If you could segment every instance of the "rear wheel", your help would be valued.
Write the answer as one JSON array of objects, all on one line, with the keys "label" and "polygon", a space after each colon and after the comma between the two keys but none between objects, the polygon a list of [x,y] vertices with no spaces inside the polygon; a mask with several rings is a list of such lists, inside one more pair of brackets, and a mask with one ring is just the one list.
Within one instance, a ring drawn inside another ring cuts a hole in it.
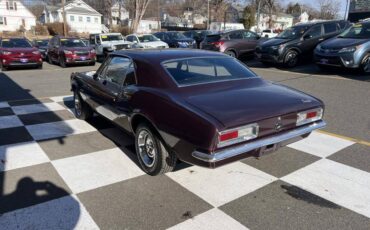
[{"label": "rear wheel", "polygon": [[225,55],[226,54],[232,57],[237,58],[237,56],[235,52],[231,50],[227,50],[229,51],[225,51]]},{"label": "rear wheel", "polygon": [[171,171],[175,168],[177,160],[176,155],[166,149],[165,145],[162,141],[149,125],[145,124],[140,124],[136,130],[135,143],[136,151],[141,168],[148,174],[153,176],[166,173]]},{"label": "rear wheel", "polygon": [[59,59],[59,63],[62,68],[66,68],[67,66],[66,62],[64,57],[60,57]]},{"label": "rear wheel", "polygon": [[369,55],[365,56],[365,57],[362,62],[361,68],[363,72],[369,74],[370,72],[370,55]]},{"label": "rear wheel", "polygon": [[286,54],[284,58],[284,64],[285,66],[290,68],[295,67],[298,63],[299,58],[298,57],[298,52],[294,50],[289,50]]},{"label": "rear wheel", "polygon": [[48,55],[47,58],[47,60],[50,65],[54,64],[51,57]]},{"label": "rear wheel", "polygon": [[92,109],[83,101],[77,90],[75,90],[74,93],[74,113],[77,119],[86,120],[91,117],[92,117],[93,113]]},{"label": "rear wheel", "polygon": [[90,62],[89,65],[91,66],[95,66],[96,64],[96,62],[94,61],[92,62]]},{"label": "rear wheel", "polygon": [[2,60],[0,60],[0,64],[2,72],[3,71],[7,71],[9,69],[7,67],[2,64]]}]

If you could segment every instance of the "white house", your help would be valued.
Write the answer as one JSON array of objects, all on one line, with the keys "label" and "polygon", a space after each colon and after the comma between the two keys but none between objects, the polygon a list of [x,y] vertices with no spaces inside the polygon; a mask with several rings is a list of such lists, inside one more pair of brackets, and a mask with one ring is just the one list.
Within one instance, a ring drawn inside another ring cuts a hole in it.
[{"label": "white house", "polygon": [[[281,13],[272,15],[272,28],[270,28],[270,17],[268,13],[260,13],[259,23],[258,27],[260,31],[267,29],[279,29],[283,30],[287,28],[292,26],[294,17],[292,15]],[[256,17],[256,21],[258,21],[257,19]]]},{"label": "white house", "polygon": [[121,23],[119,22],[127,21],[129,18],[129,13],[121,4],[121,7],[118,2],[114,4],[111,9],[113,22],[113,25],[117,25]]},{"label": "white house", "polygon": [[22,27],[27,30],[30,30],[32,27],[36,25],[36,18],[20,1],[16,0],[0,0],[0,32],[7,31],[15,31],[21,28]]},{"label": "white house", "polygon": [[[73,32],[86,33],[98,33],[102,32],[104,26],[102,25],[101,21],[102,15],[90,6],[81,0],[73,0],[68,3],[65,7],[66,17],[66,21],[69,26]],[[63,10],[61,6],[46,6],[40,20],[44,23],[63,22]]]},{"label": "white house", "polygon": [[159,23],[158,20],[146,19],[144,19],[140,21],[137,32],[139,34],[152,33],[154,31],[158,31],[159,27],[158,28]]},{"label": "white house", "polygon": [[309,21],[309,16],[307,12],[303,12],[299,17],[299,22],[304,23]]}]

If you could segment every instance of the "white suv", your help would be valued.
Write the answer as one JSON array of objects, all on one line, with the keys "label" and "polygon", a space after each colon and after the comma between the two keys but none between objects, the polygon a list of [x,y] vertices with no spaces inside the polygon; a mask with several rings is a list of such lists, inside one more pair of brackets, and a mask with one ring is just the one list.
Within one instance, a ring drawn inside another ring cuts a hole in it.
[{"label": "white suv", "polygon": [[122,35],[123,34],[117,33],[104,33],[102,34],[91,34],[89,39],[90,43],[91,46],[95,48],[97,56],[100,57],[104,57],[108,55],[108,53],[118,50],[126,49],[131,48],[131,42],[126,41]]},{"label": "white suv", "polygon": [[127,41],[132,42],[132,47],[135,48],[169,48],[168,44],[162,41],[158,38],[155,36],[151,34],[146,34],[140,35],[133,34],[126,36]]}]

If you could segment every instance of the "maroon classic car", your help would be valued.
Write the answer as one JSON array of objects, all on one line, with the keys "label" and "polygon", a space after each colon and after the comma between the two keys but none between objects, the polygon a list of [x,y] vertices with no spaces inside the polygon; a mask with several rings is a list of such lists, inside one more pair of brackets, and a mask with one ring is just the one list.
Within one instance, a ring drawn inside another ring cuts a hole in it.
[{"label": "maroon classic car", "polygon": [[236,59],[220,53],[196,50],[167,49],[169,50],[126,50],[111,54],[96,72],[72,73],[71,84],[74,94],[75,112],[76,118],[87,119],[95,112],[107,118],[120,127],[134,135],[138,160],[143,170],[152,176],[170,171],[175,167],[177,159],[192,164],[213,168],[251,156],[262,156],[276,150],[280,147],[306,137],[314,130],[324,127],[325,123],[322,119],[324,105],[320,100],[293,89],[263,80]]}]

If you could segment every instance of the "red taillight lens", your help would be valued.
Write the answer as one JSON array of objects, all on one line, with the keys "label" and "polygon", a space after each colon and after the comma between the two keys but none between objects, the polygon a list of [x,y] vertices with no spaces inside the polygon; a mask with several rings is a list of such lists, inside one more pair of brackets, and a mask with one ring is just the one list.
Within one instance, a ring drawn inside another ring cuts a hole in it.
[{"label": "red taillight lens", "polygon": [[301,112],[297,114],[297,120],[296,125],[298,126],[306,124],[317,121],[322,119],[323,113],[323,109],[321,108],[316,108],[318,109],[314,109],[307,111]]},{"label": "red taillight lens", "polygon": [[238,136],[238,131],[236,131],[238,130],[226,133],[221,134],[219,138],[220,142],[221,142],[237,138]]},{"label": "red taillight lens", "polygon": [[306,119],[310,119],[313,118],[317,116],[317,111],[312,111],[314,112],[310,112],[306,114]]},{"label": "red taillight lens", "polygon": [[217,47],[221,47],[224,43],[224,41],[219,41],[215,42],[212,42],[210,43]]}]

